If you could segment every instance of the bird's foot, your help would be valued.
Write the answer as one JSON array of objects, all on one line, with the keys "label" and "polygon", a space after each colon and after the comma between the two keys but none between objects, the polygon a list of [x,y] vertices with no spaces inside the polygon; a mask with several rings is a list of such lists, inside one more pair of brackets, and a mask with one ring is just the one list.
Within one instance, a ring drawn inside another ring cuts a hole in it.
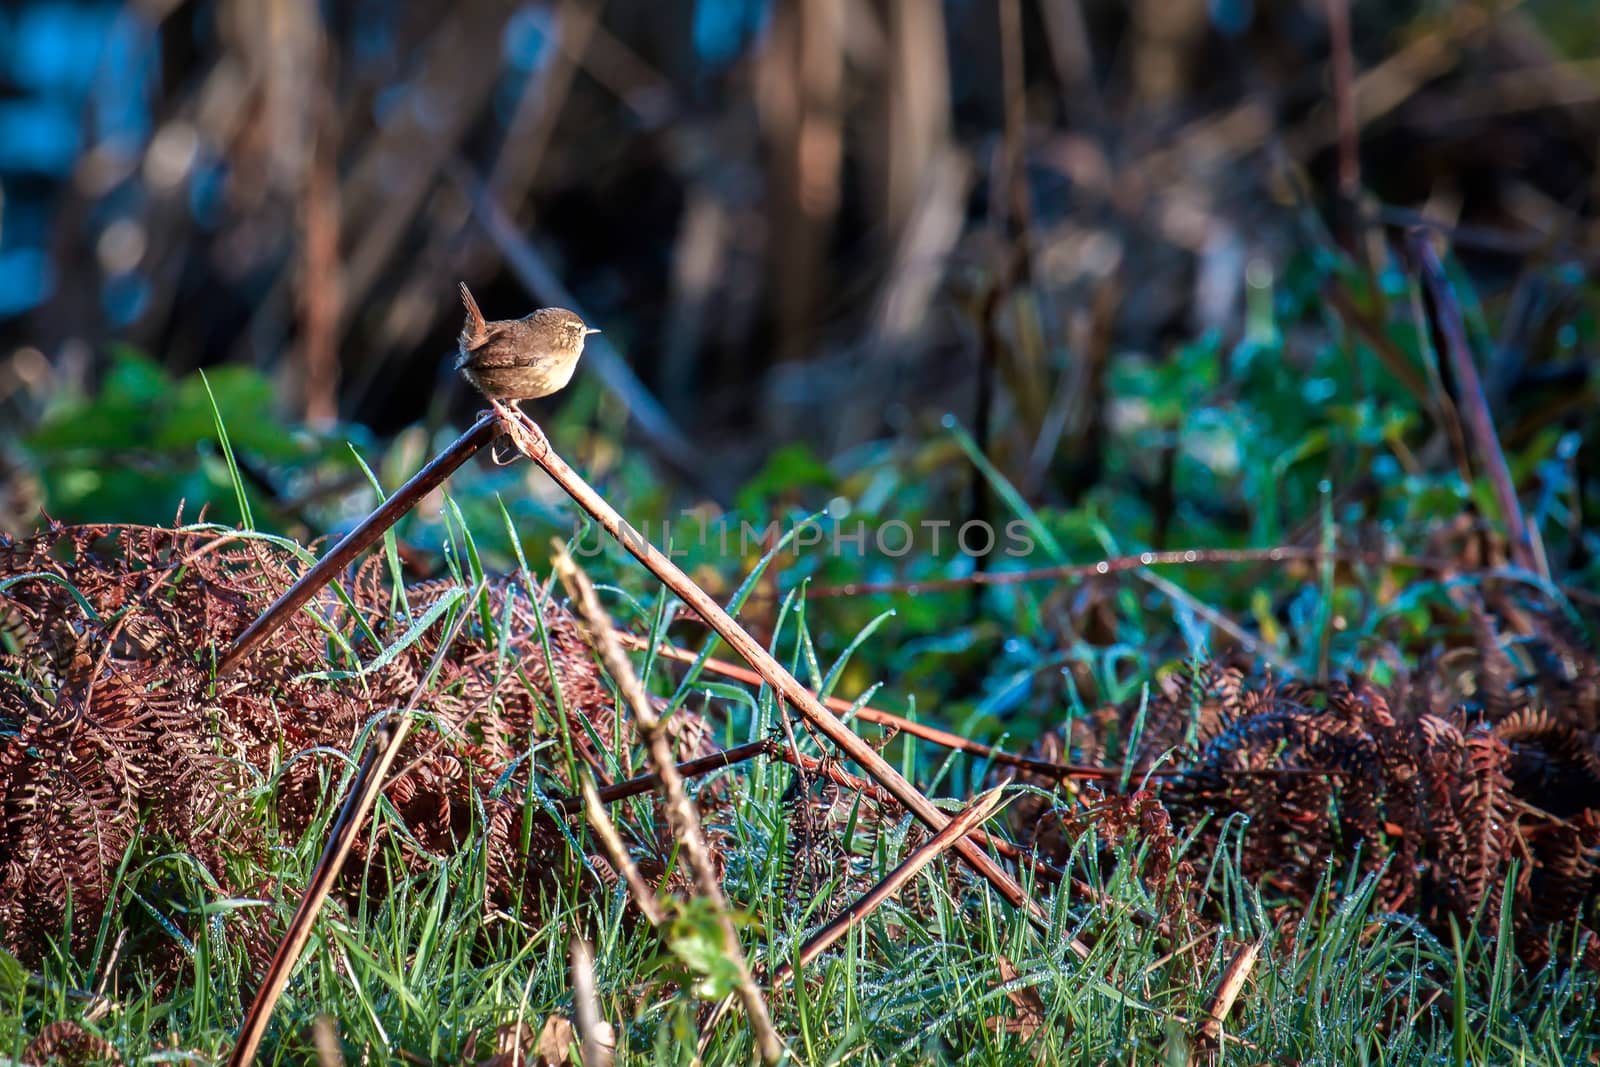
[{"label": "bird's foot", "polygon": [[[541,429],[518,407],[504,404],[497,400],[490,400],[500,419],[502,431],[509,437],[518,451],[531,458],[548,453],[550,446],[547,438]],[[502,461],[499,455],[494,455],[495,462],[502,464],[512,462],[511,458]]]}]

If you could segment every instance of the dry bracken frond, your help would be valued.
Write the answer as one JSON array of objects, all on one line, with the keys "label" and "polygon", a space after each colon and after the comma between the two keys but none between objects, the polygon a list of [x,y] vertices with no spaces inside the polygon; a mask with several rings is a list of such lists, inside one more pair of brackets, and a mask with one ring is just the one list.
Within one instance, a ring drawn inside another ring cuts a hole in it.
[{"label": "dry bracken frond", "polygon": [[[1242,832],[1243,871],[1284,904],[1284,918],[1311,899],[1327,872],[1378,876],[1377,907],[1412,912],[1444,934],[1450,921],[1479,919],[1494,929],[1513,862],[1519,865],[1510,900],[1519,950],[1530,963],[1548,958],[1551,927],[1595,929],[1600,900],[1596,845],[1600,816],[1600,739],[1595,726],[1600,705],[1600,662],[1566,617],[1552,606],[1478,593],[1456,597],[1468,643],[1439,653],[1385,687],[1357,677],[1318,686],[1240,674],[1232,665],[1195,664],[1173,673],[1151,694],[1133,761],[1135,782],[1159,761],[1177,772],[1162,779],[1159,798],[1179,827],[1196,829],[1194,859],[1210,857],[1226,832]],[[1045,858],[1062,864],[1081,833],[1093,824],[1111,842],[1128,823],[1128,812],[1099,798],[1085,812],[1030,796],[1013,807],[1018,834]],[[1031,754],[1059,762],[1067,748],[1059,734],[1046,737]],[[1122,710],[1123,737],[1139,708]]]},{"label": "dry bracken frond", "polygon": [[[563,736],[578,758],[606,777],[634,740],[619,723],[610,691],[569,615],[550,599],[538,605],[518,582],[490,582],[479,595],[490,619],[510,621],[502,633],[485,633],[477,610],[442,655],[443,620],[411,635],[416,620],[456,587],[436,583],[395,592],[379,560],[358,568],[346,586],[348,602],[327,591],[299,613],[237,671],[213,685],[211,657],[293,582],[304,563],[278,542],[223,530],[56,526],[28,539],[0,541],[0,631],[12,651],[0,656],[0,945],[29,961],[40,958],[62,936],[71,902],[71,949],[85,950],[111,900],[115,874],[128,851],[155,840],[198,861],[224,894],[253,895],[267,887],[230,885],[232,858],[262,860],[266,844],[256,798],[266,789],[278,828],[292,836],[308,830],[347,766],[327,753],[351,751],[375,717],[406,704],[438,659],[438,672],[416,703],[423,720],[399,755],[387,796],[406,824],[402,835],[383,824],[360,841],[346,876],[380,892],[392,857],[406,870],[420,870],[481,834],[487,849],[488,895],[501,904],[564,867],[546,858],[567,849],[564,836],[538,803],[525,803],[532,775],[566,791],[565,763],[526,755],[541,740]],[[228,921],[259,962],[271,951],[270,909],[238,909]],[[680,759],[705,754],[705,734],[693,712],[677,713]],[[353,660],[329,634],[349,642]]]}]

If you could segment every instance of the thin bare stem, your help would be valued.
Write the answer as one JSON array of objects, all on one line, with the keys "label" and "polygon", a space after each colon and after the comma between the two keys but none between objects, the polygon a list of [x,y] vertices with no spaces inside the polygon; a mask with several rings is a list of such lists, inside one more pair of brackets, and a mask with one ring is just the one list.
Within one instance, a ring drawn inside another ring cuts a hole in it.
[{"label": "thin bare stem", "polygon": [[499,424],[492,412],[484,412],[473,426],[403,485],[343,538],[238,636],[219,659],[216,677],[228,674],[362,552],[376,541],[424,496],[440,484],[497,435]]},{"label": "thin bare stem", "polygon": [[[829,697],[822,703],[839,714],[853,713],[856,718],[895,729],[942,746],[986,758],[996,763],[1063,780],[1110,780],[1120,778],[1123,769],[1047,761],[1020,755],[870,706],[858,706],[841,698]],[[762,685],[762,678],[754,672],[711,656],[702,662],[696,652],[658,641],[653,647],[658,656],[686,663],[701,662],[702,669],[752,685]],[[1322,775],[1341,778],[1346,772],[1333,768],[1274,768],[1219,768],[1211,772],[1227,777],[1290,777],[1298,775]],[[701,773],[753,756],[767,743],[754,742],[679,766],[696,768],[693,773]],[[601,791],[601,797],[609,802],[648,789],[624,781]],[[637,651],[652,647],[646,639],[626,632],[618,632],[618,640]],[[1146,776],[1152,780],[1183,777],[1190,769],[1178,768],[1150,770]],[[646,777],[632,782],[649,782]]]},{"label": "thin bare stem", "polygon": [[[708,755],[676,764],[678,774],[686,780],[742,762],[763,754],[771,754],[776,747],[771,741],[751,742]],[[608,804],[650,791],[656,787],[656,776],[652,773],[635,777],[597,789],[596,798],[602,804]],[[565,797],[555,802],[562,811],[569,814],[587,808],[585,800],[579,797]]]},{"label": "thin bare stem", "polygon": [[[798,955],[798,966],[805,967],[841,937],[860,924],[883,903],[892,898],[925,867],[995,813],[1000,804],[1007,781],[983,794],[969,807],[951,820],[946,827],[915,851],[871,889],[810,937],[802,946]],[[786,962],[773,975],[771,986],[776,990],[794,976],[793,966]]]},{"label": "thin bare stem", "polygon": [[1430,217],[1415,209],[1386,204],[1374,206],[1363,214],[1363,220],[1375,224],[1411,228],[1420,228],[1441,234],[1455,247],[1476,248],[1514,256],[1527,256],[1538,260],[1565,259],[1575,260],[1590,268],[1600,268],[1600,252],[1554,234],[1527,233],[1477,225],[1454,223]]},{"label": "thin bare stem", "polygon": [[[840,714],[853,712],[860,720],[891,727],[936,744],[990,759],[997,763],[1059,778],[1113,779],[1122,774],[1120,769],[1054,763],[1013,754],[952,733],[868,706],[857,707],[849,701],[831,697],[821,702],[829,709]],[[712,673],[753,685],[760,685],[764,681],[756,672],[716,658],[707,658],[700,666]],[[655,646],[656,655],[686,663],[696,663],[699,655],[691,650],[659,642]],[[645,639],[622,631],[617,637],[621,642],[637,651],[651,647]]]},{"label": "thin bare stem", "polygon": [[1347,205],[1353,204],[1359,192],[1360,176],[1357,127],[1358,123],[1354,89],[1354,68],[1348,0],[1326,0],[1329,28],[1339,153],[1338,188]]},{"label": "thin bare stem", "polygon": [[978,572],[964,577],[900,582],[856,582],[833,586],[817,586],[806,590],[808,599],[878,594],[912,594],[962,589],[977,585],[1007,585],[1043,581],[1093,577],[1138,570],[1150,566],[1289,562],[1294,561],[1318,562],[1329,559],[1335,562],[1383,566],[1404,566],[1440,572],[1460,570],[1460,563],[1427,557],[1348,551],[1325,552],[1320,547],[1286,545],[1267,548],[1233,549],[1197,549],[1153,551],[1083,563],[996,572]]},{"label": "thin bare stem", "polygon": [[1520,566],[1548,581],[1551,577],[1542,553],[1536,552],[1517,495],[1513,479],[1493,425],[1493,420],[1467,339],[1461,310],[1428,234],[1418,229],[1410,234],[1409,246],[1432,300],[1437,323],[1447,351],[1465,424],[1473,439],[1479,459],[1492,486],[1506,524],[1512,559]]},{"label": "thin bare stem", "polygon": [[[652,889],[647,885],[628,852],[596,789],[591,775],[585,772],[581,776],[581,797],[589,823],[601,841],[613,866],[625,881],[637,906],[654,928],[659,928],[666,918]],[[654,775],[642,779],[648,789],[654,782]]]},{"label": "thin bare stem", "polygon": [[253,1064],[272,1011],[312,933],[317,918],[360,832],[365,827],[389,770],[411,726],[410,710],[417,696],[399,716],[397,723],[381,725],[366,755],[307,888],[277,948],[248,1011],[228,1063],[232,1067]]},{"label": "thin bare stem", "polygon": [[413,711],[437,673],[443,659],[469,616],[464,612],[448,627],[428,669],[392,722],[380,724],[346,800],[337,817],[321,857],[247,1013],[229,1061],[230,1067],[241,1067],[253,1063],[272,1010],[309,939],[316,920],[358,836],[369,819],[396,758],[410,730]]},{"label": "thin bare stem", "polygon": [[1219,979],[1217,987],[1205,1006],[1205,1018],[1199,1029],[1200,1035],[1210,1041],[1222,1040],[1224,1022],[1259,957],[1262,946],[1260,939],[1239,948]]},{"label": "thin bare stem", "polygon": [[651,767],[660,784],[668,815],[694,876],[698,893],[711,903],[723,934],[724,952],[734,966],[737,977],[736,986],[750,1020],[762,1059],[773,1064],[783,1055],[783,1046],[774,1029],[766,1003],[751,975],[728,910],[728,905],[696,810],[677,770],[666,729],[620,644],[615,640],[615,631],[588,578],[559,543],[552,563],[569,596],[573,599],[606,668],[634,714],[639,732],[643,735]]},{"label": "thin bare stem", "polygon": [[1410,356],[1388,335],[1382,319],[1362,309],[1342,282],[1332,281],[1322,287],[1322,293],[1342,321],[1361,335],[1390,376],[1403,386],[1422,409],[1428,411],[1458,449],[1461,441],[1460,418],[1449,395],[1430,387],[1430,378],[1414,366]]}]

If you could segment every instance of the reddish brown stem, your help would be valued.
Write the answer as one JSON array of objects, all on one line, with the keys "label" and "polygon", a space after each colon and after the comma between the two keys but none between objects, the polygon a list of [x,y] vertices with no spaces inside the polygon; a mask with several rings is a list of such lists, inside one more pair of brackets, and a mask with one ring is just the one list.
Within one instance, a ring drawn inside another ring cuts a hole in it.
[{"label": "reddish brown stem", "polygon": [[[935,833],[947,826],[950,819],[878,753],[831,712],[718,604],[674,563],[633,528],[551,448],[536,451],[529,457],[626,549],[690,607],[751,666],[780,697],[789,702],[809,725],[823,734]],[[964,860],[1012,905],[1024,909],[1037,924],[1048,927],[1048,916],[1017,882],[974,841],[964,838],[954,847]],[[1087,957],[1088,949],[1074,941],[1074,950]]]},{"label": "reddish brown stem", "polygon": [[1537,558],[1508,465],[1493,425],[1493,421],[1467,338],[1461,310],[1427,232],[1419,229],[1410,234],[1409,245],[1425,285],[1431,295],[1436,319],[1453,372],[1460,408],[1480,461],[1491,484],[1505,521],[1512,557],[1519,566],[1548,580],[1548,570]]},{"label": "reddish brown stem", "polygon": [[[1014,767],[1061,780],[1112,780],[1121,777],[1121,768],[1050,762],[1016,754],[870,706],[858,706],[840,698],[831,697],[822,702],[831,710],[843,714],[854,712],[854,717],[880,725],[888,726],[939,745],[985,758],[1001,765]],[[1320,768],[1221,768],[1214,772],[1229,777],[1280,777],[1298,775],[1342,776],[1342,770]],[[752,685],[762,685],[760,674],[713,657],[707,657],[701,665],[702,669]],[[696,663],[699,659],[697,652],[658,642],[655,646],[656,655],[686,663]],[[618,638],[626,646],[641,651],[649,649],[650,643],[645,638],[619,631]],[[1145,772],[1142,777],[1161,779],[1179,777],[1188,772],[1186,768],[1176,767],[1169,770],[1157,769]]]},{"label": "reddish brown stem", "polygon": [[[1003,784],[980,796],[972,805],[952,819],[946,827],[915,851],[871,889],[805,941],[798,954],[798,966],[806,966],[847,932],[860,925],[879,906],[896,895],[919,871],[993,815],[1002,798]],[[776,990],[794,976],[794,968],[786,962],[773,975],[771,985]]]},{"label": "reddish brown stem", "polygon": [[1339,151],[1338,187],[1340,195],[1349,207],[1353,205],[1359,191],[1360,174],[1356,107],[1354,89],[1354,68],[1348,0],[1326,0],[1329,27]]},{"label": "reddish brown stem", "polygon": [[[762,754],[772,754],[777,747],[771,741],[756,741],[676,764],[679,776],[689,779],[748,760]],[[596,794],[601,803],[608,804],[651,791],[657,786],[656,776],[652,773],[639,776],[598,789]],[[556,805],[563,813],[571,814],[583,810],[582,796],[568,796],[557,801]]]},{"label": "reddish brown stem", "polygon": [[365,828],[394,761],[412,725],[411,713],[424,690],[418,685],[407,704],[390,723],[385,723],[375,732],[347,798],[339,812],[317,865],[312,872],[308,885],[250,1005],[229,1060],[229,1067],[244,1067],[253,1064],[272,1011],[311,936],[315,922],[361,831]]},{"label": "reddish brown stem", "polygon": [[979,572],[959,578],[873,583],[859,582],[833,586],[818,586],[807,590],[808,599],[875,594],[913,594],[961,589],[976,585],[1007,585],[1037,581],[1092,577],[1138,570],[1144,567],[1170,565],[1259,563],[1332,559],[1336,562],[1388,566],[1407,566],[1434,571],[1459,570],[1459,563],[1425,557],[1365,552],[1336,551],[1329,554],[1316,547],[1287,545],[1268,548],[1236,549],[1197,549],[1154,551],[1100,560],[1092,563],[1062,565],[1000,572]]},{"label": "reddish brown stem", "polygon": [[387,499],[343,538],[238,636],[220,658],[216,672],[217,678],[230,673],[248,655],[258,647],[296,611],[328,584],[363,551],[374,543],[424,496],[440,484],[497,435],[499,424],[493,414],[485,412],[474,425]]},{"label": "reddish brown stem", "polygon": [[[997,763],[1059,778],[1111,779],[1120,773],[1115,769],[1055,763],[1012,754],[950,732],[867,706],[857,707],[848,701],[831,697],[822,702],[829,709],[842,715],[853,711],[860,720],[891,727],[943,746],[991,759]],[[701,667],[718,675],[753,685],[762,685],[762,677],[754,671],[714,658],[707,658]],[[657,655],[686,663],[696,663],[698,654],[690,650],[659,642],[655,647]],[[649,644],[644,638],[621,632],[618,639],[635,650],[648,650]]]}]

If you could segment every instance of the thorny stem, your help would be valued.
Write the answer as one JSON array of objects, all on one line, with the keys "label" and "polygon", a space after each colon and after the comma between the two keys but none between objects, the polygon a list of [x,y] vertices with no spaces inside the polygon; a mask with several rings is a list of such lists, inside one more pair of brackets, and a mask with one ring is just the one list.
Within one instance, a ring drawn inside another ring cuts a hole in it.
[{"label": "thorny stem", "polygon": [[[858,706],[841,698],[829,697],[823,701],[826,707],[841,714],[850,713],[861,720],[892,728],[939,745],[1057,780],[1111,780],[1120,778],[1123,769],[1081,764],[1059,763],[1016,754],[957,734],[866,705]],[[1268,768],[1217,768],[1208,772],[1227,778],[1279,778],[1306,775],[1342,777],[1347,773],[1337,768],[1309,767],[1272,767]],[[760,685],[763,680],[755,672],[709,656],[701,664],[702,669],[749,684]],[[659,641],[654,647],[656,655],[686,663],[700,662],[698,653]],[[1193,773],[1191,768],[1176,767],[1171,769],[1153,768],[1143,776],[1155,781],[1184,777]],[[618,640],[637,651],[647,651],[651,646],[643,637],[619,631]],[[730,750],[725,755],[740,752],[738,759],[750,758],[743,750],[763,743],[756,742]],[[722,765],[707,765],[706,771]],[[719,757],[702,757],[711,761]]]},{"label": "thorny stem", "polygon": [[[841,714],[854,712],[855,717],[867,722],[890,727],[943,746],[990,759],[994,762],[1060,778],[1114,779],[1121,774],[1120,769],[1052,763],[999,750],[971,739],[868,706],[857,707],[849,701],[831,697],[822,701],[826,707]],[[701,667],[716,674],[754,685],[763,684],[760,674],[716,658],[707,658]],[[657,643],[654,649],[658,655],[686,663],[695,663],[699,657],[692,651],[664,643]],[[649,646],[643,638],[624,632],[618,634],[619,641],[636,650],[646,650]]]},{"label": "thorny stem", "polygon": [[1380,566],[1402,566],[1442,572],[1460,569],[1461,564],[1437,558],[1367,552],[1337,551],[1329,552],[1318,547],[1285,545],[1267,548],[1233,549],[1199,549],[1152,551],[1100,560],[1092,563],[1059,565],[1011,571],[981,571],[964,577],[897,582],[855,582],[834,586],[817,586],[806,591],[809,599],[875,594],[910,594],[962,589],[977,585],[1002,585],[1101,576],[1161,565],[1259,563],[1292,561],[1357,563]]}]

